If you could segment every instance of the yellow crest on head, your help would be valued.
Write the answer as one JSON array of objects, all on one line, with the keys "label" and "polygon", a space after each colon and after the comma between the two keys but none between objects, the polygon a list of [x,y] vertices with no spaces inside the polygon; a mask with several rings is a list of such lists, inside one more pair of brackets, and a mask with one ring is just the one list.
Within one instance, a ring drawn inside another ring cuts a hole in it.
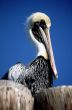
[{"label": "yellow crest on head", "polygon": [[49,27],[51,26],[51,21],[49,17],[45,14],[41,12],[35,12],[37,13],[33,13],[30,17],[29,16],[27,20],[29,28],[31,28],[34,22],[41,22],[39,21],[44,20],[48,28]]}]

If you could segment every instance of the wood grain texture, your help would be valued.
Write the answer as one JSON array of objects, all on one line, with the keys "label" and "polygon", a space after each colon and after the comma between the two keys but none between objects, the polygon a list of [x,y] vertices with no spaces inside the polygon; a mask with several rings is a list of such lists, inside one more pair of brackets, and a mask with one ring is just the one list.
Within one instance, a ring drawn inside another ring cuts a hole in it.
[{"label": "wood grain texture", "polygon": [[33,100],[34,101],[30,91],[25,87],[23,85],[15,83],[11,81],[9,81],[1,80],[0,83],[0,110],[33,110],[33,102],[34,104]]},{"label": "wood grain texture", "polygon": [[36,94],[34,98],[32,96],[30,90],[22,85],[11,81],[1,80],[0,83],[0,110],[72,110],[72,86],[62,86],[49,88],[45,90],[45,89],[41,91],[37,94]]},{"label": "wood grain texture", "polygon": [[34,109],[37,110],[72,110],[72,86],[62,86],[58,87],[55,87],[45,90],[42,91],[35,96],[35,102]]}]

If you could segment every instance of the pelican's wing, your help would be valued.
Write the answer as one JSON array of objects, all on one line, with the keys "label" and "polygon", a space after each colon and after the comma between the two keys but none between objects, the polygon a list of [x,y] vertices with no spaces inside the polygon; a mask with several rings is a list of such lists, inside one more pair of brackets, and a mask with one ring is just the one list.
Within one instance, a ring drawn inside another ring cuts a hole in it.
[{"label": "pelican's wing", "polygon": [[39,90],[47,88],[50,86],[52,86],[53,81],[53,77],[51,76],[53,76],[50,66],[50,62],[44,59],[44,58],[40,56],[38,57],[31,63],[27,69],[26,68],[25,74],[22,74],[18,77],[17,82],[21,83],[22,84],[27,86],[31,91],[33,95],[39,91]]},{"label": "pelican's wing", "polygon": [[25,70],[25,65],[21,63],[18,63],[16,64],[9,69],[8,78],[10,80],[12,80],[16,81],[20,75],[25,73],[26,69]]}]

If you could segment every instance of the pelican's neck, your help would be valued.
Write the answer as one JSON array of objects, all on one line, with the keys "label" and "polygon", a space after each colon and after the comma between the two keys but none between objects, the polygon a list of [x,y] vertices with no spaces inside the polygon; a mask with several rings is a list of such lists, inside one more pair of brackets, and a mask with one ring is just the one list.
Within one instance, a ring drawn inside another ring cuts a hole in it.
[{"label": "pelican's neck", "polygon": [[48,59],[48,57],[46,49],[44,45],[45,44],[40,43],[38,46],[37,44],[38,50],[37,56],[42,56],[46,59]]},{"label": "pelican's neck", "polygon": [[30,28],[29,33],[32,39],[36,45],[36,46],[38,49],[37,57],[38,56],[42,56],[47,60],[48,59],[48,55],[45,47],[44,44],[35,39],[35,38],[31,30]]}]

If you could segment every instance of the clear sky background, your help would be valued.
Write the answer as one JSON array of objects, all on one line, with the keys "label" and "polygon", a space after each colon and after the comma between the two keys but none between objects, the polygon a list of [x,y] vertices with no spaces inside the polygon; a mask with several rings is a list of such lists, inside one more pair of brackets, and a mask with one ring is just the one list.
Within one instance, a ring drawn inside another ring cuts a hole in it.
[{"label": "clear sky background", "polygon": [[59,77],[57,81],[56,79],[54,82],[54,85],[71,85],[72,83],[72,0],[0,0],[0,77],[7,72],[8,69],[17,62],[19,61],[25,64],[26,65],[34,59],[36,55],[36,51],[37,53],[35,46],[26,34],[25,29],[25,22],[28,16],[33,13],[38,11],[46,13],[51,19],[52,23],[51,30],[50,29],[51,35],[52,45],[53,47],[55,59]]}]

